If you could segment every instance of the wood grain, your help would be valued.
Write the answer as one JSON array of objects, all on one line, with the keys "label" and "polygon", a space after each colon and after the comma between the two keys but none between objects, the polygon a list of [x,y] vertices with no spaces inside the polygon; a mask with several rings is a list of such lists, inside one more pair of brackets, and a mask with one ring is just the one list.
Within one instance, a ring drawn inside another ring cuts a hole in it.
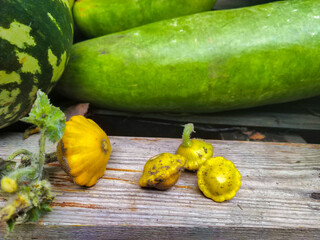
[{"label": "wood grain", "polygon": [[[216,203],[202,195],[197,186],[196,173],[183,172],[177,184],[167,192],[140,188],[137,184],[146,161],[151,157],[159,153],[166,152],[174,153],[180,143],[180,139],[147,138],[111,137],[112,153],[105,174],[95,186],[89,189],[76,186],[68,176],[62,171],[57,163],[52,163],[46,166],[56,195],[52,212],[44,216],[40,222],[34,224],[18,225],[8,239],[46,239],[196,239],[286,239],[320,239],[320,145],[302,144],[242,142],[232,141],[212,141],[215,156],[223,156],[234,162],[242,175],[242,186],[234,199],[223,203]],[[32,136],[24,142],[20,133],[0,134],[0,157],[6,157],[15,150],[22,147],[33,151],[37,149],[38,136]],[[2,223],[0,230],[0,238],[4,236],[5,229]],[[55,145],[49,144],[46,151],[54,151]],[[4,206],[5,200],[0,197],[0,207]]]}]

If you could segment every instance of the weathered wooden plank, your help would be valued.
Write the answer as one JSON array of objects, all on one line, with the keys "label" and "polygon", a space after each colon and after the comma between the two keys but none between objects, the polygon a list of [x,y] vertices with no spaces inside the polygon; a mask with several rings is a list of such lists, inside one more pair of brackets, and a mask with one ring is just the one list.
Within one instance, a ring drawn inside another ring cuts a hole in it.
[{"label": "weathered wooden plank", "polygon": [[288,239],[293,240],[319,240],[319,229],[283,229],[253,228],[219,227],[177,227],[167,226],[153,227],[147,226],[143,227],[129,226],[75,226],[66,226],[60,225],[59,227],[53,226],[42,226],[30,224],[29,225],[19,226],[16,227],[16,231],[10,235],[9,239],[22,240],[27,239],[74,240],[78,239],[85,240],[107,239],[124,240],[136,239],[151,240],[163,239],[164,240],[189,240],[197,239],[204,240],[208,239],[221,240],[246,240],[250,239],[261,240],[269,239],[276,240],[284,240]]},{"label": "weathered wooden plank", "polygon": [[[259,239],[282,239],[286,237],[294,239],[318,239],[320,232],[320,145],[302,144],[241,142],[233,141],[213,141],[215,156],[224,156],[235,163],[242,175],[242,187],[233,200],[222,203],[216,203],[202,195],[197,186],[196,173],[184,172],[176,185],[168,191],[161,191],[142,189],[137,184],[145,162],[149,158],[161,152],[174,152],[180,143],[179,139],[111,137],[112,154],[103,178],[92,189],[81,188],[73,184],[69,177],[54,163],[47,166],[53,187],[57,195],[52,206],[54,211],[43,217],[39,223],[18,226],[10,238],[15,239],[21,236],[25,239],[35,238],[40,239],[141,239],[191,239],[197,237],[203,239]],[[0,134],[0,157],[6,157],[16,149],[23,147],[35,151],[37,147],[38,136],[33,136],[25,141],[21,141],[22,135],[15,133]],[[54,151],[54,145],[49,145],[47,151]],[[0,229],[0,239],[4,232],[4,225]],[[4,200],[0,198],[0,207],[4,205]]]}]

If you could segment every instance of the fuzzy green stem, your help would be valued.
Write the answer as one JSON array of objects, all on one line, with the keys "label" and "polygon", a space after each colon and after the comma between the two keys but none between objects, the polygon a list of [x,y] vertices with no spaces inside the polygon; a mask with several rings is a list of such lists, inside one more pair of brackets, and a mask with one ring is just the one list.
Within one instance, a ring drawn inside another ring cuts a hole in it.
[{"label": "fuzzy green stem", "polygon": [[45,145],[46,137],[44,129],[43,131],[42,129],[40,137],[39,152],[38,160],[39,162],[39,175],[38,180],[41,180],[42,176],[43,168],[45,160]]},{"label": "fuzzy green stem", "polygon": [[16,151],[10,155],[9,156],[7,159],[10,160],[12,160],[19,155],[25,155],[29,157],[33,156],[32,155],[32,152],[29,151],[25,149],[20,149]]},{"label": "fuzzy green stem", "polygon": [[191,123],[184,125],[184,128],[182,138],[183,139],[182,146],[185,147],[191,147],[191,143],[190,136],[193,131],[194,133],[194,125]]},{"label": "fuzzy green stem", "polygon": [[45,154],[45,164],[52,163],[57,161],[57,154],[56,152],[53,152]]},{"label": "fuzzy green stem", "polygon": [[36,168],[32,166],[27,166],[29,167],[25,167],[17,169],[14,171],[8,174],[7,176],[13,179],[14,179],[20,183],[20,181],[25,182],[30,182],[34,180],[38,177],[37,170]]}]

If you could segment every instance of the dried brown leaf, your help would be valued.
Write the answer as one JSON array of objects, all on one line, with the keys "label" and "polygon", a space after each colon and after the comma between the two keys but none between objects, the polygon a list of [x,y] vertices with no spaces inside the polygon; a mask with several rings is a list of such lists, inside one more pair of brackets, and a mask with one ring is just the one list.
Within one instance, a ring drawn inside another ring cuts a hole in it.
[{"label": "dried brown leaf", "polygon": [[257,132],[249,137],[251,138],[249,139],[254,140],[261,140],[265,139],[266,136],[258,132]]},{"label": "dried brown leaf", "polygon": [[84,116],[88,111],[89,107],[89,103],[79,103],[81,104],[74,105],[67,108],[64,112],[66,116],[66,120],[68,121],[71,117],[76,115],[80,115]]}]

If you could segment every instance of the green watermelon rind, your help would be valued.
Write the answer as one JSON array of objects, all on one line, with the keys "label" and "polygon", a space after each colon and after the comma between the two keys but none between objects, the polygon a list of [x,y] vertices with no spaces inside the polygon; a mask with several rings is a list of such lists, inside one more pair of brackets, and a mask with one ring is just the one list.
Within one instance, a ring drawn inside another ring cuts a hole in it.
[{"label": "green watermelon rind", "polygon": [[17,121],[29,112],[34,101],[38,89],[48,93],[55,85],[62,74],[70,56],[71,47],[73,42],[73,22],[68,0],[50,0],[46,1],[26,0],[1,0],[0,17],[0,129]]}]

